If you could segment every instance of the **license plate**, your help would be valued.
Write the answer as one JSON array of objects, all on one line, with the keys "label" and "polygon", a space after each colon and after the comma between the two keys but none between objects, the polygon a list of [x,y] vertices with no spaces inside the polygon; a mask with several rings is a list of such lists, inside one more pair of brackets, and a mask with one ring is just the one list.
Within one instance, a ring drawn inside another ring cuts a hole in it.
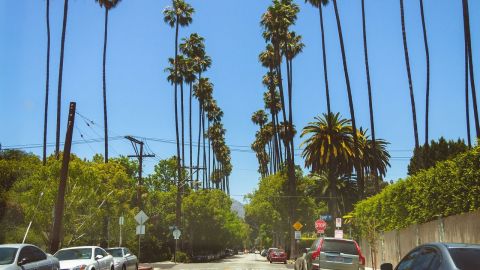
[{"label": "license plate", "polygon": [[333,262],[342,262],[342,263],[344,262],[344,258],[340,256],[327,256],[327,260]]}]

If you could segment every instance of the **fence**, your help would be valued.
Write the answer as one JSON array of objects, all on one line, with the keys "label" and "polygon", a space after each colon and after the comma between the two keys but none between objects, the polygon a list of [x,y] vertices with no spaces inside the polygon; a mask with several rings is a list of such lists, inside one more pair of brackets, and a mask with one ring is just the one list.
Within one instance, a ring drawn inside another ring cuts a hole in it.
[{"label": "fence", "polygon": [[[378,240],[376,256],[377,260],[377,269],[384,262],[388,262],[395,265],[413,248],[421,244],[432,242],[447,242],[480,244],[480,210],[439,219],[426,223],[413,225],[404,229],[381,233]],[[370,246],[364,238],[360,242],[361,249],[366,258],[368,267],[372,267],[372,255]]]}]

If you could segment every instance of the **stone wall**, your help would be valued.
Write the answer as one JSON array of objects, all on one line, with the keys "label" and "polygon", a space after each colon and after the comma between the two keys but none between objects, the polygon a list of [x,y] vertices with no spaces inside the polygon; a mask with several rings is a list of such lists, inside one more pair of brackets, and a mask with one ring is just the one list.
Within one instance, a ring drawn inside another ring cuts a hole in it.
[{"label": "stone wall", "polygon": [[[389,262],[395,265],[413,248],[421,244],[433,242],[447,242],[480,244],[480,210],[467,213],[443,218],[422,224],[413,225],[408,228],[381,233],[377,245],[377,268],[379,269],[380,264],[384,262]],[[363,253],[366,258],[368,267],[372,267],[371,249],[366,240],[362,239],[360,245]]]}]

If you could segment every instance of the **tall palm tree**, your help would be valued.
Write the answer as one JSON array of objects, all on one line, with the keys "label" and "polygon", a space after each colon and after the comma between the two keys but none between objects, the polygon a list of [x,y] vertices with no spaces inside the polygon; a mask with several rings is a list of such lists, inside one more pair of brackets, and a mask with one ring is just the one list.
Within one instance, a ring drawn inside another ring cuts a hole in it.
[{"label": "tall palm tree", "polygon": [[308,2],[313,6],[318,8],[319,10],[320,24],[321,31],[322,45],[322,53],[324,76],[325,88],[327,104],[327,113],[330,114],[331,112],[330,99],[329,88],[328,79],[327,66],[326,51],[325,40],[324,29],[323,16],[322,5],[324,6],[328,5],[329,1],[330,0],[306,0],[306,2]]},{"label": "tall palm tree", "polygon": [[424,9],[423,0],[419,0],[420,6],[421,16],[422,22],[422,26],[424,41],[425,52],[426,58],[426,104],[425,125],[425,146],[428,147],[429,139],[429,107],[430,85],[430,62],[429,49],[427,35],[426,25],[425,20]]},{"label": "tall palm tree", "polygon": [[301,138],[309,136],[301,145],[304,149],[302,155],[305,161],[305,167],[310,168],[315,173],[325,172],[329,181],[330,197],[328,204],[329,211],[334,216],[339,216],[337,188],[339,176],[352,173],[355,156],[355,148],[352,137],[353,132],[350,120],[342,118],[339,113],[332,114],[325,114],[321,117],[315,117],[315,122],[310,122],[303,130],[301,134]]},{"label": "tall palm tree", "polygon": [[255,125],[259,125],[261,129],[267,122],[268,120],[268,117],[264,110],[258,110],[252,114],[251,120]]},{"label": "tall palm tree", "polygon": [[104,35],[103,58],[103,96],[104,118],[104,132],[105,140],[104,144],[105,148],[105,163],[108,163],[108,127],[107,112],[106,89],[106,55],[107,51],[108,29],[108,20],[109,10],[116,7],[120,0],[95,0],[101,7],[105,7]]},{"label": "tall palm tree", "polygon": [[64,56],[65,40],[67,23],[68,15],[68,6],[69,0],[64,0],[64,6],[63,21],[62,28],[61,45],[60,52],[59,73],[58,80],[57,103],[57,109],[56,138],[55,151],[56,159],[59,160],[60,137],[60,131],[61,109],[61,96],[62,90],[63,68]]},{"label": "tall palm tree", "polygon": [[403,43],[405,58],[407,73],[408,80],[410,93],[411,106],[413,122],[414,131],[415,147],[416,150],[419,146],[419,142],[417,124],[416,112],[414,95],[413,88],[413,84],[411,74],[409,55],[407,43],[407,39],[405,26],[404,7],[404,0],[400,0],[401,21],[402,29]]},{"label": "tall palm tree", "polygon": [[469,13],[468,0],[462,0],[463,13],[464,27],[464,37],[466,45],[468,52],[468,63],[470,80],[472,95],[472,100],[474,115],[475,126],[476,132],[476,137],[480,139],[480,129],[478,113],[477,104],[476,91],[475,86],[474,73],[472,49],[471,41],[470,24]]},{"label": "tall palm tree", "polygon": [[50,0],[46,0],[46,15],[47,37],[47,52],[46,75],[46,80],[45,103],[44,121],[43,152],[43,164],[45,167],[46,163],[46,152],[47,130],[48,112],[49,90],[49,85],[50,63],[50,14],[49,16],[50,8]]},{"label": "tall palm tree", "polygon": [[[177,74],[178,66],[178,44],[179,26],[188,26],[192,21],[192,16],[195,10],[188,4],[182,0],[172,0],[172,6],[166,8],[163,12],[164,16],[164,20],[171,28],[175,27],[175,42],[174,73]],[[178,81],[173,79],[174,83],[174,95],[175,117],[176,134],[177,154],[177,163],[178,183],[178,187],[182,186],[183,181],[181,164],[180,159],[180,143],[179,139],[178,116]],[[178,190],[176,198],[176,226],[180,225],[181,211],[181,192],[182,191]],[[183,105],[183,99],[182,102]]]},{"label": "tall palm tree", "polygon": [[467,137],[468,146],[470,149],[472,145],[471,142],[470,120],[470,116],[469,95],[469,64],[468,45],[465,38],[464,46],[465,66],[465,103],[466,117]]},{"label": "tall palm tree", "polygon": [[[349,77],[347,62],[344,45],[343,36],[338,8],[337,5],[337,0],[333,0],[334,7],[340,44],[342,56],[343,67],[348,96],[350,113],[351,118],[352,130],[352,134],[354,145],[355,156],[358,156],[358,151],[359,151],[357,134],[356,129],[357,131],[353,99]],[[359,197],[363,198],[364,185],[359,164],[355,164],[355,169],[359,175],[358,176]]]}]

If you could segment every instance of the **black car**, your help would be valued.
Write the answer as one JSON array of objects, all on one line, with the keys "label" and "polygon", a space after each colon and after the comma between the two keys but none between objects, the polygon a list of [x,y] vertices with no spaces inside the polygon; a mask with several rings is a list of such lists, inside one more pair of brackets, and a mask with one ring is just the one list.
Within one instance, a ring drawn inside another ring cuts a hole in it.
[{"label": "black car", "polygon": [[[442,243],[431,243],[416,247],[405,256],[396,267],[395,270],[417,269],[428,270],[476,270],[480,269],[480,245],[468,244]],[[393,270],[393,265],[390,263],[385,263],[381,265],[381,270]]]}]

